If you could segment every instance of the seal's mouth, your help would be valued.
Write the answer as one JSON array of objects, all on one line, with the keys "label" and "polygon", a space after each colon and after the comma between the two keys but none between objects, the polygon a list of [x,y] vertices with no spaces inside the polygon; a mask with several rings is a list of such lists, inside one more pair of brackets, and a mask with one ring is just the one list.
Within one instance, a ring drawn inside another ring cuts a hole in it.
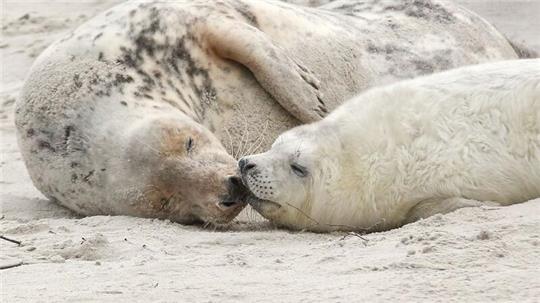
[{"label": "seal's mouth", "polygon": [[251,189],[246,179],[246,174],[242,173],[241,181],[247,192],[247,195],[245,199],[249,205],[264,217],[270,219],[271,214],[275,212],[281,208],[280,204],[276,202],[264,199],[257,197],[255,193]]},{"label": "seal's mouth", "polygon": [[247,204],[246,200],[250,193],[247,187],[243,183],[239,177],[235,176],[230,176],[227,181],[227,192],[222,198],[218,205],[220,208],[225,209],[232,208],[243,207]]},{"label": "seal's mouth", "polygon": [[243,198],[239,200],[224,200],[219,202],[219,206],[226,208],[236,207],[245,206],[247,205],[247,201],[246,203],[245,198]]},{"label": "seal's mouth", "polygon": [[268,200],[261,199],[257,197],[252,193],[250,191],[250,195],[247,198],[247,203],[254,208],[257,212],[261,213],[275,211],[281,208],[281,204]]}]

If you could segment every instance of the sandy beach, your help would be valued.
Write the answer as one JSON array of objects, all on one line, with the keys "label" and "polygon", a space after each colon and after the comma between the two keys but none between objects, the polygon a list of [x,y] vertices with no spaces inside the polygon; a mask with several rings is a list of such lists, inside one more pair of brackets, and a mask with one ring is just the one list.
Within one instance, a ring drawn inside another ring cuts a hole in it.
[{"label": "sandy beach", "polygon": [[[121,1],[115,0],[55,1],[26,1],[2,0],[0,119],[0,234],[22,244],[0,240],[0,267],[12,267],[0,270],[0,302],[347,302],[538,302],[540,298],[540,199],[507,207],[467,208],[445,215],[438,215],[390,231],[363,235],[342,233],[322,234],[292,232],[276,229],[248,209],[226,230],[203,229],[160,220],[115,216],[80,217],[44,198],[31,183],[18,150],[13,119],[14,105],[26,75],[36,57],[52,42],[83,22]],[[459,0],[458,2],[483,16],[512,40],[526,45],[540,53],[540,0]]]}]

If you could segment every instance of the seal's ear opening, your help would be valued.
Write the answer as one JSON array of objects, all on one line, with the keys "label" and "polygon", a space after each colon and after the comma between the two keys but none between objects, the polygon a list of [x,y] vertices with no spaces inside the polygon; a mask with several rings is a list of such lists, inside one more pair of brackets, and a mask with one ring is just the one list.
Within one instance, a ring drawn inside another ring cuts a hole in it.
[{"label": "seal's ear opening", "polygon": [[315,75],[303,66],[286,51],[278,47],[265,33],[254,27],[240,21],[218,19],[214,21],[209,21],[205,24],[204,37],[212,50],[220,57],[238,62],[250,70],[260,85],[290,113],[304,123],[308,123],[320,120],[329,112],[319,89],[319,82]]}]

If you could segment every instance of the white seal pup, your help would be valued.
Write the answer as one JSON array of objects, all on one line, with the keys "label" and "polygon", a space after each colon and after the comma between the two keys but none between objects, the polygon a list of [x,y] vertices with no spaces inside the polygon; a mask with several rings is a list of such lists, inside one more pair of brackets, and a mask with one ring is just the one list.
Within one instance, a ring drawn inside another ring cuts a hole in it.
[{"label": "white seal pup", "polygon": [[253,143],[247,133],[260,135],[263,142],[300,123],[318,120],[347,98],[373,85],[472,63],[518,57],[506,39],[484,20],[454,4],[436,1],[411,1],[405,6],[403,1],[336,1],[316,9],[270,1],[248,0],[228,0],[218,1],[188,0],[182,1],[127,1],[90,20],[50,47],[38,58],[27,79],[17,104],[16,122],[22,155],[34,184],[46,196],[83,215],[102,214],[120,214],[164,218],[183,223],[198,221],[224,222],[231,219],[243,207],[241,183],[233,177],[237,164],[230,154],[244,153]]},{"label": "white seal pup", "polygon": [[462,207],[482,205],[492,203],[507,205],[526,201],[540,197],[540,59],[508,61],[465,67],[370,90],[347,102],[321,121],[295,128],[279,136],[269,151],[243,158],[239,162],[243,180],[255,196],[252,204],[263,216],[280,225],[292,228],[319,231],[346,230],[385,230],[435,214],[449,212]]}]

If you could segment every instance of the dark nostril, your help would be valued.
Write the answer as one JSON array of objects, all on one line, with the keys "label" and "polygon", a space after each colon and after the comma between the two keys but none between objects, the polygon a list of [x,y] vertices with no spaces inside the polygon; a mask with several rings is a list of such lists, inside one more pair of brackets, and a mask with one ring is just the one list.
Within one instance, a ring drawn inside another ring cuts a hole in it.
[{"label": "dark nostril", "polygon": [[254,163],[250,163],[246,158],[243,158],[239,160],[238,167],[239,165],[240,172],[244,173],[252,169],[256,166]]},{"label": "dark nostril", "polygon": [[232,176],[231,178],[230,176],[228,180],[230,185],[234,187],[240,187],[242,186],[242,182],[240,178],[235,176]]},{"label": "dark nostril", "polygon": [[233,206],[237,204],[237,202],[221,202],[220,204],[223,206],[228,208]]},{"label": "dark nostril", "polygon": [[245,158],[241,158],[238,163],[238,164],[240,171],[242,171],[247,163],[247,160]]}]

